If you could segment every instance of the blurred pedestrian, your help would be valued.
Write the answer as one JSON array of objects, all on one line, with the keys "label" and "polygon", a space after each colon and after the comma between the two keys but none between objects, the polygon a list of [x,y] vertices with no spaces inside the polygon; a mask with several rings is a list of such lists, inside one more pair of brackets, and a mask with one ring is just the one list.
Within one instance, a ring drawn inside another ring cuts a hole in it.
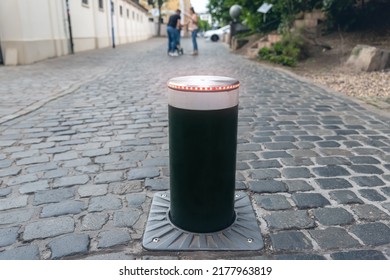
[{"label": "blurred pedestrian", "polygon": [[191,33],[193,47],[193,51],[192,55],[198,55],[197,35],[199,29],[198,22],[198,16],[195,12],[194,8],[192,6],[190,9],[190,19],[188,23],[188,29]]},{"label": "blurred pedestrian", "polygon": [[168,55],[173,56],[178,56],[178,54],[176,51],[177,47],[180,37],[180,27],[181,29],[180,23],[181,15],[180,17],[181,11],[182,10],[178,9],[177,9],[175,14],[171,15],[168,22],[167,26],[168,44]]}]

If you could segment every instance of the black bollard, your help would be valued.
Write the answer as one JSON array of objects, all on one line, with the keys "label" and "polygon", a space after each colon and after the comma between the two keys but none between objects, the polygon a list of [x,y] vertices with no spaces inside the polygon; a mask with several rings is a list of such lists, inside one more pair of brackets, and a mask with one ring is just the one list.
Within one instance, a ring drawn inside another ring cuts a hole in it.
[{"label": "black bollard", "polygon": [[169,92],[168,100],[169,108],[170,192],[170,211],[169,216],[173,224],[182,229],[192,232],[205,233],[218,231],[228,227],[235,221],[234,203],[237,135],[238,111],[238,95],[239,82],[232,78],[213,76],[187,76],[172,79],[168,82]]}]

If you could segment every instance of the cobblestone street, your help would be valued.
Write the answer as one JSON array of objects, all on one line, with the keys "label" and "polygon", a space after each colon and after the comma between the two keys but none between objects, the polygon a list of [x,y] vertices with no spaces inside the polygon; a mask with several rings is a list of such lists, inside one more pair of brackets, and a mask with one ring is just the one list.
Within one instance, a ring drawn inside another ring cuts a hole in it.
[{"label": "cobblestone street", "polygon": [[[166,39],[153,39],[111,49],[97,50],[49,60],[26,66],[0,68],[0,259],[328,259],[390,259],[390,116],[379,114],[340,94],[333,93],[281,71],[266,67],[230,52],[225,44],[199,41],[200,56],[170,57],[166,55]],[[154,192],[169,190],[168,123],[166,82],[173,77],[187,75],[213,75],[233,77],[241,82],[238,136],[236,187],[250,196],[264,242],[264,248],[258,251],[220,252],[159,252],[142,249],[142,239]],[[183,38],[184,52],[191,53],[191,41]]]}]

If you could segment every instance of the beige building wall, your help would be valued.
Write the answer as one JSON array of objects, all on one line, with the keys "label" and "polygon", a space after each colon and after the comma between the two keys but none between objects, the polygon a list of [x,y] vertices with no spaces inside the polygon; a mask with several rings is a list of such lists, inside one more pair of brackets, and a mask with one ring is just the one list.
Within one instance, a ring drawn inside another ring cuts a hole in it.
[{"label": "beige building wall", "polygon": [[[70,39],[65,0],[0,0],[0,45],[5,65],[29,64],[34,62],[52,57],[65,55],[70,53]],[[111,0],[103,0],[103,7],[99,8],[99,0],[69,0],[69,5],[74,46],[74,51],[79,52],[99,48],[110,47],[115,37],[115,44],[122,44],[147,39],[155,35],[154,24],[148,20],[147,10],[130,0],[112,0],[114,4],[114,14],[111,16]],[[114,26],[114,37],[112,31],[112,17]]]}]

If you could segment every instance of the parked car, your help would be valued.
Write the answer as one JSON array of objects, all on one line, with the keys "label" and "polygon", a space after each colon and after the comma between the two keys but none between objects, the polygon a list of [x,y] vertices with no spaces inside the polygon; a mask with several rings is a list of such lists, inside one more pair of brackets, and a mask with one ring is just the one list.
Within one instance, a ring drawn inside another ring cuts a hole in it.
[{"label": "parked car", "polygon": [[214,42],[216,42],[221,39],[222,36],[227,33],[230,33],[230,25],[227,25],[225,26],[215,30],[209,30],[204,33],[204,38],[209,39]]}]

